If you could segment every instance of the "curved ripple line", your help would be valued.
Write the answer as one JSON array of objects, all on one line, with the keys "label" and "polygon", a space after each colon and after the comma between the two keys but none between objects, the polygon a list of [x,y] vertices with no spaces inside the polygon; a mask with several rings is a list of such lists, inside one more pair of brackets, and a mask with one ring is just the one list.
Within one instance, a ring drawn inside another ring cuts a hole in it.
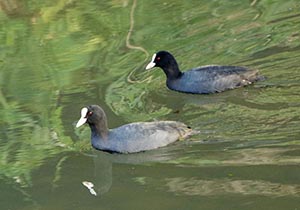
[{"label": "curved ripple line", "polygon": [[[130,38],[132,35],[132,34],[134,27],[134,14],[137,3],[137,0],[133,0],[133,1],[130,14],[130,26],[126,39],[126,47],[130,49],[133,49],[141,51],[146,55],[144,62],[148,59],[149,55],[149,54],[146,49],[141,46],[136,46],[131,44],[130,42]],[[130,83],[135,83],[137,82],[142,83],[146,81],[150,81],[152,77],[147,78],[141,81],[136,80],[132,80],[131,78],[134,72],[135,72],[137,68],[135,68],[135,69],[131,71],[127,77],[127,81]]]}]

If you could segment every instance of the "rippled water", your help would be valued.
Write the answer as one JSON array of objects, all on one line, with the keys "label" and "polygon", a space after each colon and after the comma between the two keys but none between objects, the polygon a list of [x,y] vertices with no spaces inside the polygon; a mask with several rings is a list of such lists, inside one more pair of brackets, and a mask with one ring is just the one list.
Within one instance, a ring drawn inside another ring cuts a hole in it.
[{"label": "rippled water", "polygon": [[[283,1],[146,1],[134,0],[94,1],[90,0],[34,1],[0,0],[0,107],[1,118],[0,153],[0,209],[205,209],[299,209],[300,185],[300,116],[300,69],[299,65],[300,51],[300,4],[297,0]],[[87,104],[99,104],[106,110],[111,128],[133,121],[168,120],[179,120],[202,132],[187,140],[153,151],[128,155],[114,155],[92,150],[90,145],[89,128],[75,129],[74,124],[79,118],[80,109]],[[268,79],[247,87],[211,95],[189,95],[168,90],[165,85],[165,76],[161,70],[145,71],[145,65],[157,50],[168,50],[174,54],[182,70],[209,64],[239,65],[258,69]],[[97,196],[93,195],[81,182],[92,182]]]}]

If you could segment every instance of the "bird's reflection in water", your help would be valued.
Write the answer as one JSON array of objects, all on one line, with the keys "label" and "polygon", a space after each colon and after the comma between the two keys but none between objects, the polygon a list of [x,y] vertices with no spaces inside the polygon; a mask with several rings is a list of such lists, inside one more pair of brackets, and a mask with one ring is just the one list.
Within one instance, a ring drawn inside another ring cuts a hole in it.
[{"label": "bird's reflection in water", "polygon": [[[108,192],[112,186],[113,180],[112,168],[114,163],[123,164],[133,164],[131,165],[149,163],[167,161],[172,159],[176,157],[176,152],[172,152],[177,148],[175,144],[169,148],[162,148],[155,150],[130,154],[125,154],[111,153],[100,151],[93,151],[94,171],[94,180],[82,180],[84,185],[84,183],[88,182],[93,185],[93,188],[98,196],[102,195]],[[90,193],[95,195],[91,189],[86,186],[90,191]]]}]

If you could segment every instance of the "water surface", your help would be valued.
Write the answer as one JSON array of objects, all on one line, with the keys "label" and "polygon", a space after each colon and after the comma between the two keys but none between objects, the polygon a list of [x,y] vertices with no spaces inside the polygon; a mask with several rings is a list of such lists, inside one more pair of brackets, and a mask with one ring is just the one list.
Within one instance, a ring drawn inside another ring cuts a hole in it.
[{"label": "water surface", "polygon": [[[1,118],[0,153],[0,197],[1,209],[247,209],[298,209],[300,193],[300,116],[300,69],[299,65],[300,51],[300,4],[297,0],[281,1],[167,1],[124,0],[104,1],[82,0],[39,1],[29,0],[24,1],[8,0],[0,2],[0,107]],[[202,132],[187,140],[153,151],[129,155],[106,154],[92,149],[89,140],[90,131],[87,126],[81,129],[75,129],[74,124],[79,118],[80,108],[90,104],[99,104],[106,110],[111,128],[134,121],[167,120],[179,120]],[[202,65],[215,64],[248,66],[259,70],[268,79],[247,87],[210,95],[189,95],[168,90],[165,85],[165,76],[161,70],[145,71],[145,65],[157,50],[168,50],[174,54],[182,70]],[[92,195],[88,189],[82,185],[83,181],[93,182],[97,196]]]}]

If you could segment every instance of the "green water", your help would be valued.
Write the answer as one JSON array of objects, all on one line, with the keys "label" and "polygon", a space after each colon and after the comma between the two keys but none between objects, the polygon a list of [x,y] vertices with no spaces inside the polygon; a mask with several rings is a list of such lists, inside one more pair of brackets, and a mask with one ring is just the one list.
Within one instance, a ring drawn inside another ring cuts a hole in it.
[{"label": "green water", "polygon": [[[86,0],[79,1],[71,0],[39,1],[35,0],[0,0],[0,207],[5,210],[22,209],[129,209],[196,209],[261,209],[266,210],[299,209],[300,190],[300,3],[296,0],[211,1],[107,0],[100,1]],[[202,132],[187,140],[153,151],[128,155],[108,154],[91,149],[89,128],[75,129],[75,123],[79,119],[80,109],[88,104],[99,104],[106,110],[111,128],[134,121],[167,120],[179,120]],[[182,70],[202,65],[215,64],[247,66],[258,69],[268,79],[254,85],[213,95],[189,95],[168,90],[165,85],[165,76],[161,70],[145,71],[144,67],[158,49],[173,52]],[[93,182],[97,196],[92,195],[87,188],[82,185],[83,181]]]}]

